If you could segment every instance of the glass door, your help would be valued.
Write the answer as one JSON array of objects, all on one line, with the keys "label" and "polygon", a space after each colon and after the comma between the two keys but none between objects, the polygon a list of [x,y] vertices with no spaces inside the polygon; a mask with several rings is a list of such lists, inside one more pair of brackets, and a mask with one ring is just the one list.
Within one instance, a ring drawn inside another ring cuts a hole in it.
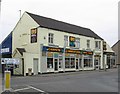
[{"label": "glass door", "polygon": [[54,66],[55,64],[54,69],[56,71],[58,71],[58,59],[54,59]]},{"label": "glass door", "polygon": [[78,69],[78,61],[79,59],[77,57],[76,62],[76,69]]}]

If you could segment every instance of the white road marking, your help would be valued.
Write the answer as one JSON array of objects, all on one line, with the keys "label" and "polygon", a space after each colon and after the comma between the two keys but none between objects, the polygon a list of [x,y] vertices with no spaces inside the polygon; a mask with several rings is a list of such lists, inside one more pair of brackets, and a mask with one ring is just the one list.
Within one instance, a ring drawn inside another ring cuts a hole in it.
[{"label": "white road marking", "polygon": [[31,88],[32,88],[40,92],[46,92],[44,91],[31,86],[28,87]]},{"label": "white road marking", "polygon": [[17,89],[13,91],[17,92],[15,91],[20,91],[28,89],[30,89],[30,87],[26,87],[28,88]]}]

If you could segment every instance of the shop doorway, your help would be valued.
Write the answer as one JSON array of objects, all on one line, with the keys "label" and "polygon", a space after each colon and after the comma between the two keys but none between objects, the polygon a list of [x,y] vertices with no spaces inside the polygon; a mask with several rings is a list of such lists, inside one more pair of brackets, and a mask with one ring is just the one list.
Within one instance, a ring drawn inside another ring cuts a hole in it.
[{"label": "shop doorway", "polygon": [[99,68],[99,62],[97,58],[95,61],[95,69],[98,70]]},{"label": "shop doorway", "polygon": [[58,71],[58,59],[54,59],[54,63],[55,65],[54,70],[57,71]]},{"label": "shop doorway", "polygon": [[38,60],[39,59],[35,58],[33,60],[33,69],[34,75],[37,75],[38,73]]},{"label": "shop doorway", "polygon": [[76,69],[78,69],[78,61],[79,59],[77,57],[76,62]]}]

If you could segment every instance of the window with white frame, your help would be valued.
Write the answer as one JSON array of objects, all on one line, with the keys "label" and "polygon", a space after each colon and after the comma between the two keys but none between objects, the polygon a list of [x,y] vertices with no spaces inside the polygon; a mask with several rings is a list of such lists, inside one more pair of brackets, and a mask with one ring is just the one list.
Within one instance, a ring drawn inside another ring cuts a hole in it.
[{"label": "window with white frame", "polygon": [[93,61],[92,58],[93,60],[92,55],[84,55],[84,67],[93,67]]},{"label": "window with white frame", "polygon": [[101,42],[99,41],[95,41],[95,47],[96,49],[100,49],[101,47]]},{"label": "window with white frame", "polygon": [[75,41],[75,46],[76,48],[80,48],[80,38],[76,38]]},{"label": "window with white frame", "polygon": [[48,36],[48,43],[53,43],[54,35],[53,33],[49,33]]},{"label": "window with white frame", "polygon": [[90,46],[90,40],[87,40],[87,47],[89,50]]},{"label": "window with white frame", "polygon": [[67,47],[68,45],[68,36],[65,35],[64,38],[64,46]]}]

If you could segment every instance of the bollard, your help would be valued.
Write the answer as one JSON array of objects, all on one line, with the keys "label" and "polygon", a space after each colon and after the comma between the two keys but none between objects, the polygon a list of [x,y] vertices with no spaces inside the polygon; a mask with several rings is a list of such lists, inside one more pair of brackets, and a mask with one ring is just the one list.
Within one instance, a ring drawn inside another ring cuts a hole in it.
[{"label": "bollard", "polygon": [[5,90],[10,90],[10,84],[11,76],[11,72],[9,71],[5,71]]}]

